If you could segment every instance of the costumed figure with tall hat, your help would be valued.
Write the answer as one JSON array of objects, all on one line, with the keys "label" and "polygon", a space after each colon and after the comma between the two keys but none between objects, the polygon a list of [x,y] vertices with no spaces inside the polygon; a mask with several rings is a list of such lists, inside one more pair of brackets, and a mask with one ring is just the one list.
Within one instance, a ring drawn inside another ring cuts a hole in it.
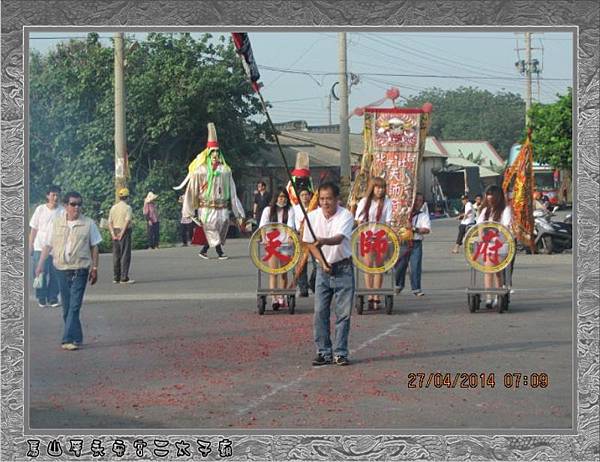
[{"label": "costumed figure with tall hat", "polygon": [[206,241],[198,256],[208,259],[207,253],[210,247],[215,247],[219,259],[227,259],[222,247],[225,243],[230,223],[230,209],[239,221],[240,225],[244,217],[244,209],[237,195],[231,169],[225,160],[217,140],[216,129],[214,123],[208,123],[208,139],[206,149],[199,154],[188,166],[188,174],[182,183],[173,189],[179,190],[187,185],[183,198],[182,216],[195,220],[195,210],[198,210],[198,219],[206,237]]}]

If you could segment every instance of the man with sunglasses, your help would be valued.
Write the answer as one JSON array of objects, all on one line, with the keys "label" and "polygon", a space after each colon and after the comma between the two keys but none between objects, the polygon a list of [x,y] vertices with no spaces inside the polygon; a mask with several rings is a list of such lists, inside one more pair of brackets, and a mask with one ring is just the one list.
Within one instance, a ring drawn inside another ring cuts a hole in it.
[{"label": "man with sunglasses", "polygon": [[82,343],[83,336],[80,318],[80,311],[88,279],[93,286],[97,280],[98,259],[99,257],[98,244],[103,240],[95,222],[81,213],[82,197],[78,192],[68,192],[64,199],[66,213],[55,219],[52,227],[46,238],[39,263],[36,269],[36,277],[43,271],[45,261],[51,253],[58,278],[63,305],[64,332],[62,342],[62,348],[66,350],[77,350]]}]

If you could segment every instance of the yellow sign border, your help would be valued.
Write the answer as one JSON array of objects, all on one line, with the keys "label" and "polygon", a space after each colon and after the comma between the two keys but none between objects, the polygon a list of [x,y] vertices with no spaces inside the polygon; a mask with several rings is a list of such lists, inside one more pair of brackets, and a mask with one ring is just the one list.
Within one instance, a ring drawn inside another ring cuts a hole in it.
[{"label": "yellow sign border", "polygon": [[[470,266],[479,271],[486,273],[495,273],[501,271],[509,265],[515,255],[516,249],[514,238],[509,230],[504,226],[498,223],[492,222],[483,222],[472,227],[467,233],[464,239],[464,252],[465,258],[470,265]],[[505,237],[508,248],[508,254],[498,265],[492,266],[485,266],[477,262],[472,260],[472,254],[470,251],[471,244],[479,237],[480,231],[485,228],[492,228],[497,230]]]},{"label": "yellow sign border", "polygon": [[[269,223],[259,228],[251,236],[249,244],[250,256],[253,263],[260,271],[274,275],[286,273],[295,267],[300,258],[300,243],[297,232],[288,225],[280,223]],[[293,242],[295,250],[290,261],[285,265],[279,268],[272,268],[264,264],[258,253],[260,242],[255,242],[261,240],[263,232],[268,232],[273,229],[285,230],[283,231]]]},{"label": "yellow sign border", "polygon": [[[360,225],[353,231],[351,239],[352,256],[354,264],[362,271],[369,274],[379,274],[387,272],[395,265],[399,256],[400,246],[398,238],[394,230],[386,224],[373,222],[368,222]],[[360,234],[365,227],[371,230],[375,229],[379,230],[381,229],[385,230],[386,235],[392,243],[394,249],[392,255],[387,264],[379,267],[370,267],[364,264],[358,256],[353,252],[357,247],[357,241],[359,238]]]}]

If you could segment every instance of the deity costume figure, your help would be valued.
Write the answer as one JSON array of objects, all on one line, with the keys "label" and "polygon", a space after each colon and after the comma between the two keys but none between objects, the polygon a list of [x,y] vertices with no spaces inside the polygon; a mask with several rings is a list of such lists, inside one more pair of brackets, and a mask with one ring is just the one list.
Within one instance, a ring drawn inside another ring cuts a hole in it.
[{"label": "deity costume figure", "polygon": [[[187,185],[183,198],[182,217],[188,217],[195,220],[195,210],[198,210],[198,219],[204,231],[208,245],[216,248],[220,258],[226,258],[222,252],[221,247],[225,242],[230,223],[230,209],[241,223],[245,215],[243,207],[237,195],[231,169],[226,162],[217,142],[216,128],[213,123],[208,123],[208,139],[206,149],[199,154],[188,166],[188,174],[182,183],[173,189],[179,190]],[[207,245],[199,255],[206,258]]]}]

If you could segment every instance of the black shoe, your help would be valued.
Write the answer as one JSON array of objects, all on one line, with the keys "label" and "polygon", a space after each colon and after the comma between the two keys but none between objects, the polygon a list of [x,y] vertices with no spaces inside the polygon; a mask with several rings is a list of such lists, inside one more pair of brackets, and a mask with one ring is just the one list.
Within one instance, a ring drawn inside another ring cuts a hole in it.
[{"label": "black shoe", "polygon": [[349,363],[348,359],[344,356],[337,356],[334,361],[335,364],[339,366],[347,366]]},{"label": "black shoe", "polygon": [[308,289],[305,289],[300,291],[300,295],[298,296],[303,297],[308,297],[309,295]]},{"label": "black shoe", "polygon": [[204,259],[208,260],[209,259],[208,255],[204,252],[201,252],[197,255]]},{"label": "black shoe", "polygon": [[320,354],[318,354],[312,362],[313,367],[314,366],[321,366],[329,364],[333,363],[332,362],[330,358],[326,358]]}]

